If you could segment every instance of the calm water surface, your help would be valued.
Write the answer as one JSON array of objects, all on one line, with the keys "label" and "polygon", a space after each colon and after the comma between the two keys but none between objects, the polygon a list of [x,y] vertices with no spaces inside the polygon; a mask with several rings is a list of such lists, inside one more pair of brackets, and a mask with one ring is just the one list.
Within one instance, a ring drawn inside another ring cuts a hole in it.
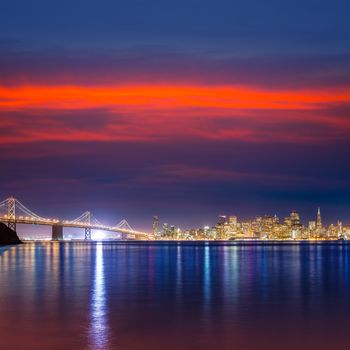
[{"label": "calm water surface", "polygon": [[75,243],[29,243],[15,247],[0,247],[0,350],[46,350],[113,349],[130,350],[167,349],[235,349],[240,350],[273,349],[350,349],[350,273],[349,269],[350,247],[346,244],[286,244],[256,245],[188,243],[177,244]]}]

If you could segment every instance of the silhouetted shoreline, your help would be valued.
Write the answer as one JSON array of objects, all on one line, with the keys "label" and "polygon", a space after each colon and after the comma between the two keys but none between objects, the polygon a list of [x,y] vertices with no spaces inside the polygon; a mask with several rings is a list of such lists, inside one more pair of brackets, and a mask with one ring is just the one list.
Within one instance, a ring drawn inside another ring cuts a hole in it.
[{"label": "silhouetted shoreline", "polygon": [[7,226],[3,223],[0,223],[0,246],[4,245],[17,244],[21,244],[22,242],[19,238],[16,232]]}]

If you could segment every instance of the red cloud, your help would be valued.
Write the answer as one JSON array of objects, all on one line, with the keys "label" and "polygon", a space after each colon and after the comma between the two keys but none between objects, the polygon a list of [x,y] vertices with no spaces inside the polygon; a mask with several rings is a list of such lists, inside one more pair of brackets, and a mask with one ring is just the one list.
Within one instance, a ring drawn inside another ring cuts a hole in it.
[{"label": "red cloud", "polygon": [[0,108],[5,109],[43,108],[52,109],[67,109],[112,108],[131,110],[142,110],[146,109],[161,110],[188,108],[256,109],[314,109],[320,104],[350,101],[350,88],[322,90],[288,91],[274,91],[233,86],[200,86],[176,85],[172,86],[160,85],[147,86],[141,85],[134,86],[94,87],[72,86],[32,86],[0,87]]},{"label": "red cloud", "polygon": [[[0,87],[0,121],[1,143],[44,141],[149,141],[173,138],[196,138],[218,140],[235,139],[253,142],[273,141],[284,142],[311,142],[348,136],[350,124],[348,118],[327,113],[326,110],[350,101],[350,88],[317,89],[278,91],[240,86],[163,85],[128,85],[97,87],[75,86],[32,86]],[[69,112],[69,117],[63,117]]]}]

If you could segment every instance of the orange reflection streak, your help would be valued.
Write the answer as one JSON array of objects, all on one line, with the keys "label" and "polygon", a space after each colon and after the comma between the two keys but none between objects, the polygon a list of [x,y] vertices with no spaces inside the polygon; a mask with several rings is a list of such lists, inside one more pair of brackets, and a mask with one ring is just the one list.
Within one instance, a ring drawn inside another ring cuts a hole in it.
[{"label": "orange reflection streak", "polygon": [[152,85],[148,86],[136,85],[137,86],[93,87],[71,86],[34,86],[0,87],[0,109],[6,110],[33,108],[58,109],[80,109],[124,107],[135,111],[141,109],[160,110],[198,107],[202,108],[241,109],[315,109],[326,103],[346,102],[350,100],[350,89],[315,90],[295,91],[278,91],[260,90],[248,87],[226,86],[166,86]]}]

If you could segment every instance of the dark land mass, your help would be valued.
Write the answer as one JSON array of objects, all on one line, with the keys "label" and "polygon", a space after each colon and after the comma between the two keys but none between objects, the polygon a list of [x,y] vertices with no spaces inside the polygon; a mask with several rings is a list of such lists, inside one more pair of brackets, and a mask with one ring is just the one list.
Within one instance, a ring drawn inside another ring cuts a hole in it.
[{"label": "dark land mass", "polygon": [[0,223],[0,245],[17,244],[23,243],[22,242],[19,238],[16,232],[8,227],[3,223]]}]

